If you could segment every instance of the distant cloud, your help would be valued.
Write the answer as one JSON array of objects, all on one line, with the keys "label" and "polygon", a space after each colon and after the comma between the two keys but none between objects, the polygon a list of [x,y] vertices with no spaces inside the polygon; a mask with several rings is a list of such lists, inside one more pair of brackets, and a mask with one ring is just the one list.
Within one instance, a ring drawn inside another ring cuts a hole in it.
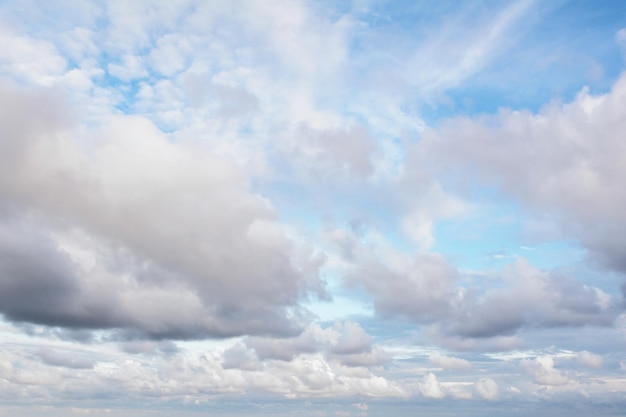
[{"label": "distant cloud", "polygon": [[[441,256],[434,254],[419,254],[412,259],[389,248],[380,247],[373,254],[366,245],[352,247],[354,269],[348,276],[348,285],[360,286],[371,294],[377,314],[384,318],[402,317],[416,323],[429,324],[445,339],[450,337],[448,347],[471,349],[462,340],[513,336],[519,329],[534,327],[571,327],[589,325],[610,326],[619,313],[621,300],[595,287],[586,285],[572,277],[549,271],[542,271],[532,267],[526,259],[519,258],[495,274],[502,286],[476,294],[472,289],[460,285],[462,275]],[[502,349],[519,347],[519,340],[510,339],[502,341],[492,344]],[[459,343],[451,341],[456,337],[460,338]]]},{"label": "distant cloud", "polygon": [[424,376],[419,384],[419,388],[421,395],[427,398],[434,398],[438,399],[442,398],[446,395],[443,391],[435,374],[429,373]]},{"label": "distant cloud", "polygon": [[474,387],[477,394],[482,398],[488,400],[494,400],[498,398],[499,394],[499,387],[497,383],[493,379],[489,378],[481,378],[475,383]]},{"label": "distant cloud", "polygon": [[592,368],[598,368],[602,367],[604,361],[602,356],[586,351],[578,352],[576,360],[582,366]]},{"label": "distant cloud", "polygon": [[435,365],[439,366],[445,370],[468,370],[472,368],[472,366],[470,362],[464,359],[442,355],[438,353],[434,353],[429,356],[429,361]]},{"label": "distant cloud", "polygon": [[524,359],[520,362],[520,366],[534,378],[534,382],[540,385],[556,386],[560,386],[568,383],[569,379],[567,375],[555,368],[553,358],[549,356],[541,356],[534,359]]},{"label": "distant cloud", "polygon": [[337,322],[331,327],[323,328],[316,324],[310,324],[298,337],[282,339],[250,337],[245,340],[246,346],[253,350],[261,360],[274,359],[272,360],[292,361],[301,354],[322,353],[329,359],[338,361],[346,366],[353,367],[365,366],[367,367],[380,365],[389,361],[390,357],[381,347],[374,345],[372,337],[364,331],[361,326],[350,321]]}]

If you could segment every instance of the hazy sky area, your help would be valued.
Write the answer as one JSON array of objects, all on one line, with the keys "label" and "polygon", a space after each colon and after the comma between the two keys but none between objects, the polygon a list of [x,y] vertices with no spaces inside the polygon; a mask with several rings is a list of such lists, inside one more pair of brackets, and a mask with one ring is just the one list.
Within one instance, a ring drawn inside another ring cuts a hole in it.
[{"label": "hazy sky area", "polygon": [[113,417],[317,417],[518,416],[549,417],[626,416],[626,2],[622,0],[409,1],[203,0],[158,1],[0,0],[0,417],[108,416]]}]

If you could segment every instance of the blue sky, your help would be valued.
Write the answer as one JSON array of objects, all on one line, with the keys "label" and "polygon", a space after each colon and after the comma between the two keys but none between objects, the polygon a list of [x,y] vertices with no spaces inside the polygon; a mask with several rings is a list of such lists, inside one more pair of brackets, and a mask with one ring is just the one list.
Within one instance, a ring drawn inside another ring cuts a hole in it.
[{"label": "blue sky", "polygon": [[626,6],[620,1],[373,1],[238,0],[232,1],[0,1],[0,191],[0,416],[57,416],[73,414],[120,416],[258,416],[293,415],[362,417],[433,415],[620,416],[626,408],[626,280],[626,193],[622,183],[626,175]]}]

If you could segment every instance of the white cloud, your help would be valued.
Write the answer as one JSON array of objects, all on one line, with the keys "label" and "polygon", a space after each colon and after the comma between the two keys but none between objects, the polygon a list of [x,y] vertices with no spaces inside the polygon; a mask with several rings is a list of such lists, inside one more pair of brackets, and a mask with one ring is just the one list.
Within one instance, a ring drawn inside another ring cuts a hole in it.
[{"label": "white cloud", "polygon": [[[482,69],[507,43],[511,38],[510,32],[518,25],[532,8],[533,0],[513,1],[492,15],[482,16],[475,14],[476,10],[469,7],[464,10],[463,17],[474,20],[475,25],[464,25],[457,22],[445,24],[438,30],[432,32],[434,36],[418,48],[411,62],[407,76],[414,83],[427,93],[439,92],[458,85],[464,80]],[[475,23],[480,20],[480,24]]]},{"label": "white cloud", "polygon": [[359,324],[349,321],[344,322],[335,322],[332,327],[323,328],[316,324],[310,324],[298,337],[283,339],[252,337],[246,339],[245,344],[254,351],[259,358],[272,360],[291,361],[303,354],[321,353],[330,360],[334,360],[348,367],[368,367],[380,365],[389,361],[390,357],[382,347],[374,345],[371,336],[365,332]]},{"label": "white cloud", "polygon": [[569,380],[568,376],[563,373],[554,367],[554,361],[551,356],[546,355],[537,357],[534,359],[524,359],[520,361],[520,366],[534,378],[534,382],[540,385],[559,386],[567,384]]},{"label": "white cloud", "polygon": [[488,400],[494,400],[498,398],[499,394],[499,387],[497,383],[493,379],[489,378],[480,378],[474,385],[475,390],[478,395],[482,398]]},{"label": "white cloud", "polygon": [[121,80],[127,82],[142,78],[146,78],[149,74],[142,59],[134,55],[127,54],[122,57],[120,63],[109,63],[107,67],[108,73]]},{"label": "white cloud", "polygon": [[357,247],[358,251],[353,262],[355,268],[347,274],[348,284],[352,286],[360,286],[373,296],[376,313],[386,317],[403,316],[415,321],[425,323],[432,322],[447,316],[456,297],[456,289],[454,285],[458,277],[457,271],[449,265],[441,255],[434,253],[417,254],[411,257],[386,246],[361,245]]},{"label": "white cloud", "polygon": [[602,356],[586,351],[582,351],[577,353],[576,359],[579,365],[586,367],[593,368],[598,368],[602,367],[604,361]]},{"label": "white cloud", "polygon": [[0,43],[4,45],[0,52],[0,75],[7,76],[17,80],[22,80],[31,83],[48,86],[53,85],[55,81],[65,70],[67,66],[67,62],[58,52],[54,44],[47,41],[21,36],[11,32],[3,28],[0,32]]},{"label": "white cloud", "polygon": [[532,210],[552,217],[566,234],[577,240],[607,265],[618,270],[626,268],[623,253],[626,219],[622,208],[626,202],[626,195],[620,179],[626,175],[625,149],[620,133],[626,126],[621,114],[625,105],[626,76],[622,76],[607,94],[592,96],[584,88],[571,103],[550,105],[536,114],[525,111],[502,110],[498,115],[481,117],[475,120],[459,118],[450,120],[440,128],[426,133],[423,141],[417,145],[414,164],[425,164],[443,171],[453,169],[459,174],[456,178],[465,183],[479,183],[498,186],[503,194],[514,197]]},{"label": "white cloud", "polygon": [[445,370],[469,370],[473,367],[470,362],[464,359],[442,355],[438,353],[434,353],[429,356],[429,361],[435,365],[440,367]]},{"label": "white cloud", "polygon": [[436,375],[432,373],[428,373],[428,374],[424,376],[419,384],[419,388],[421,395],[428,398],[442,399],[445,395],[437,379]]},{"label": "white cloud", "polygon": [[570,277],[535,269],[524,259],[518,259],[503,269],[501,275],[506,287],[486,290],[483,296],[475,297],[468,291],[453,313],[453,319],[443,325],[455,333],[468,337],[487,337],[512,333],[525,326],[579,326],[590,324],[609,326],[615,318],[618,300],[595,287],[588,286]]}]

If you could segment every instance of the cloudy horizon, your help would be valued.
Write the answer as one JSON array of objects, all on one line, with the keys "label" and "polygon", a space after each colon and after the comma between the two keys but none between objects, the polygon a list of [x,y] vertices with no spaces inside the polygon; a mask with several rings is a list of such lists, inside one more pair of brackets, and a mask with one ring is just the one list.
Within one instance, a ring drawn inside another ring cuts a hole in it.
[{"label": "cloudy horizon", "polygon": [[0,4],[0,232],[0,416],[64,416],[70,414],[122,416],[353,416],[551,416],[624,415],[626,404],[626,137],[626,7],[618,1],[528,0],[453,2],[354,0],[338,2],[298,0],[176,1],[8,1]]}]

